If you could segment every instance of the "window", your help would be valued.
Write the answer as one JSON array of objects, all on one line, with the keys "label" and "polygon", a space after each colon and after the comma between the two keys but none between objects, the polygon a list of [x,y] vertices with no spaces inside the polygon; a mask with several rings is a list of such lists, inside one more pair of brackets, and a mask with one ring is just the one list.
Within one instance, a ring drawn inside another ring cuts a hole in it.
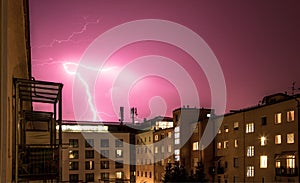
[{"label": "window", "polygon": [[79,166],[79,162],[69,162],[69,170],[78,170]]},{"label": "window", "polygon": [[116,161],[115,163],[115,167],[116,169],[123,168],[123,161]]},{"label": "window", "polygon": [[236,169],[239,165],[238,164],[238,158],[234,158],[233,163],[233,165]]},{"label": "window", "polygon": [[145,172],[145,177],[147,177],[147,172]]},{"label": "window", "polygon": [[198,162],[199,162],[198,158],[194,158],[194,167],[198,167]]},{"label": "window", "polygon": [[157,152],[158,154],[158,147],[156,146],[154,150],[156,154]]},{"label": "window", "polygon": [[119,171],[117,172],[116,173],[116,178],[118,179],[122,179],[123,177],[123,172]]},{"label": "window", "polygon": [[[172,132],[168,132],[168,138],[171,138],[172,136]],[[151,172],[150,171],[150,173],[151,173]]]},{"label": "window", "polygon": [[267,168],[267,156],[266,155],[262,155],[261,157],[260,155],[260,168]]},{"label": "window", "polygon": [[265,116],[261,118],[261,125],[263,126],[267,125],[267,116],[266,118]]},{"label": "window", "polygon": [[265,146],[267,143],[267,138],[264,136],[263,135],[260,139],[260,142],[261,146]]},{"label": "window", "polygon": [[246,133],[253,133],[254,131],[254,123],[250,123],[246,124]]},{"label": "window", "polygon": [[275,116],[275,124],[280,124],[281,122],[281,113],[276,113]]},{"label": "window", "polygon": [[290,144],[294,143],[294,133],[291,133],[287,134],[287,143]]},{"label": "window", "polygon": [[219,128],[218,133],[219,134],[221,134],[221,130]]},{"label": "window", "polygon": [[281,144],[281,135],[275,135],[275,144]]},{"label": "window", "polygon": [[149,172],[149,178],[152,178],[152,172]]},{"label": "window", "polygon": [[224,149],[225,149],[229,148],[228,147],[229,142],[228,141],[224,141],[224,147],[223,145]]},{"label": "window", "polygon": [[175,133],[174,138],[179,138],[180,136],[180,134],[179,133]]},{"label": "window", "polygon": [[100,168],[103,169],[109,169],[109,161],[101,161],[100,164]]},{"label": "window", "polygon": [[281,163],[280,160],[276,160],[275,164],[275,168],[280,168],[281,167]]},{"label": "window", "polygon": [[294,169],[296,167],[295,160],[295,155],[288,155],[286,161],[286,165],[288,169]]},{"label": "window", "polygon": [[247,149],[247,157],[253,157],[254,155],[254,146],[248,146]]},{"label": "window", "polygon": [[287,114],[287,122],[291,122],[294,121],[294,111],[292,110],[290,111],[288,111]]},{"label": "window", "polygon": [[159,139],[158,135],[155,135],[154,137],[155,141],[158,141]]},{"label": "window", "polygon": [[100,144],[101,147],[109,147],[109,139],[101,139]]},{"label": "window", "polygon": [[94,146],[94,139],[86,139],[85,142],[85,146],[86,148],[90,148]]},{"label": "window", "polygon": [[120,158],[123,157],[123,150],[119,149],[115,150],[115,156],[116,158]]},{"label": "window", "polygon": [[193,142],[193,150],[198,150],[199,149],[198,144],[199,146],[198,142]]},{"label": "window", "polygon": [[224,125],[224,129],[225,133],[229,132],[229,128],[228,125]]},{"label": "window", "polygon": [[85,173],[86,181],[87,182],[94,182],[94,173],[87,173],[86,175]]},{"label": "window", "polygon": [[168,152],[172,152],[172,146],[170,145],[168,145]]},{"label": "window", "polygon": [[70,150],[69,153],[69,159],[78,159],[79,155],[79,151],[77,150]]},{"label": "window", "polygon": [[220,143],[219,141],[217,144],[217,149],[221,149],[222,145],[221,141]]},{"label": "window", "polygon": [[94,150],[85,150],[85,158],[94,158]]},{"label": "window", "polygon": [[246,168],[247,171],[246,176],[249,177],[254,177],[254,166],[247,166],[247,170]]},{"label": "window", "polygon": [[69,139],[69,147],[78,148],[79,146],[78,139]]},{"label": "window", "polygon": [[72,182],[78,182],[79,180],[79,175],[77,174],[69,174],[69,181]]},{"label": "window", "polygon": [[115,147],[123,147],[123,139],[116,139],[115,142]]},{"label": "window", "polygon": [[175,144],[180,144],[180,139],[175,139]]},{"label": "window", "polygon": [[105,172],[106,173],[102,173],[100,174],[101,180],[109,180],[109,173]]},{"label": "window", "polygon": [[93,170],[94,168],[94,161],[86,161],[85,164],[85,169],[88,170]]},{"label": "window", "polygon": [[100,153],[100,158],[109,158],[109,150],[101,150]]},{"label": "window", "polygon": [[234,147],[237,148],[238,146],[238,140],[236,138],[234,141]]},{"label": "window", "polygon": [[239,181],[237,176],[234,176],[233,179],[233,183],[238,183]]},{"label": "window", "polygon": [[164,139],[165,135],[164,133],[161,133],[161,139]]},{"label": "window", "polygon": [[239,126],[239,122],[234,122],[234,130],[238,130]]}]

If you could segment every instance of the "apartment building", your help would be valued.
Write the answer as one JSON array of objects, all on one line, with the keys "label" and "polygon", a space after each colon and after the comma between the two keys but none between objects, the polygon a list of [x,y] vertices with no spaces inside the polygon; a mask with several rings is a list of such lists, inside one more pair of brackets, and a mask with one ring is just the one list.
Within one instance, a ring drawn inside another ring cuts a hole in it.
[{"label": "apartment building", "polygon": [[112,124],[96,124],[84,122],[79,124],[75,123],[72,124],[68,123],[64,123],[63,128],[63,143],[65,147],[62,154],[63,164],[62,181],[79,182],[135,182],[134,176],[135,170],[131,165],[135,159],[135,152],[130,144],[134,144],[134,135],[129,134],[132,130],[124,126],[120,126],[118,123]]},{"label": "apartment building", "polygon": [[216,150],[215,159],[215,174],[217,182],[299,182],[299,131],[298,118],[300,103],[300,95],[289,96],[285,94],[275,94],[264,98],[262,104],[257,106],[244,109],[227,114],[224,117],[222,125],[215,140],[215,146]]}]

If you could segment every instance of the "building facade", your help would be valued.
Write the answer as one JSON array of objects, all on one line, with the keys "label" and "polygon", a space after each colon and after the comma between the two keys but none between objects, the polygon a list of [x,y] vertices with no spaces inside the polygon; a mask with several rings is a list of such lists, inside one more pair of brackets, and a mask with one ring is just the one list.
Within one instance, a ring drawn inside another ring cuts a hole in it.
[{"label": "building facade", "polygon": [[130,165],[131,163],[132,155],[136,153],[131,151],[130,144],[131,142],[130,131],[119,129],[117,125],[101,125],[91,124],[71,125],[63,124],[63,140],[64,148],[62,157],[63,163],[62,181],[79,182],[132,182],[132,176],[135,172]]},{"label": "building facade", "polygon": [[215,140],[216,152],[216,168],[222,171],[216,171],[217,182],[299,182],[299,124],[299,96],[288,96],[284,94],[277,94],[271,96],[265,97],[261,105],[233,112],[225,115],[223,121],[222,125]]}]

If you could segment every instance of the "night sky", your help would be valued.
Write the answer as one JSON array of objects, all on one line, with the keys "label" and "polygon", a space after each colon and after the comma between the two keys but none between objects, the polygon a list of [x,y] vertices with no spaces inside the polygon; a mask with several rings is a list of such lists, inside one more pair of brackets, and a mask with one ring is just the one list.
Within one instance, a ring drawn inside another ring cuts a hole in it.
[{"label": "night sky", "polygon": [[[96,62],[84,60],[86,55],[99,36],[119,25],[133,21],[149,19],[166,21],[175,23],[189,29],[203,39],[219,62],[222,72],[216,74],[224,75],[226,90],[219,90],[219,95],[226,95],[226,111],[257,105],[264,96],[279,92],[292,93],[292,83],[296,82],[295,87],[300,88],[300,0],[237,1],[155,0],[148,1],[134,0],[123,1],[81,0],[30,0],[30,19],[32,66],[32,75],[36,79],[63,83],[63,119],[99,120],[118,121],[118,106],[125,106],[125,119],[129,121],[129,107],[138,107],[138,119],[151,118],[160,115],[171,116],[172,110],[181,106],[200,107],[211,107],[212,90],[204,68],[198,65],[194,57],[177,46],[155,40],[147,40],[130,43],[112,52],[101,69],[95,66]],[[136,27],[123,37],[112,37],[106,43],[108,47],[115,42],[139,33],[145,27]],[[98,73],[94,83],[90,83],[86,75],[94,72]],[[131,81],[126,91],[117,84],[123,81]],[[193,86],[187,86],[190,80],[195,86],[198,96],[193,95]],[[105,49],[106,45],[102,45],[98,50],[94,50],[95,55]],[[88,111],[98,115],[95,118],[84,114]],[[73,110],[82,111],[82,116],[75,115]],[[79,100],[90,102],[86,105],[80,104]],[[186,37],[179,34],[177,35],[179,40]],[[165,77],[156,73],[163,73],[170,74]],[[84,74],[79,75],[76,69],[81,70]],[[156,27],[149,27],[155,33]],[[44,106],[35,106],[40,110]],[[203,63],[210,63],[203,58]],[[176,34],[175,30],[169,34]],[[99,63],[103,62],[99,56]],[[216,104],[222,105],[222,102]]]}]

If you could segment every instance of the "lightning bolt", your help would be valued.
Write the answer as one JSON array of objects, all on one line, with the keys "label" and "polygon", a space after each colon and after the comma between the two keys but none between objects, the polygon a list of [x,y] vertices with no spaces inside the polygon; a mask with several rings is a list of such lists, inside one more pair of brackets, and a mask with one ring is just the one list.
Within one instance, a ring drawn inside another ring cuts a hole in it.
[{"label": "lightning bolt", "polygon": [[[80,74],[81,73],[76,72],[78,67],[79,66],[89,70],[98,71],[98,69],[84,65],[80,65],[76,63],[70,62],[66,62],[64,63],[63,64],[64,69],[68,74],[72,75],[76,75],[80,81],[83,85],[84,89],[88,99],[88,104],[91,110],[93,115],[92,120],[94,121],[98,120],[97,119],[98,114],[105,114],[106,116],[113,117],[113,116],[103,112],[97,112],[95,105],[93,102],[93,98],[91,94],[90,89],[88,84],[85,80]],[[115,68],[116,67],[107,67],[109,68],[104,68],[100,71],[106,72],[111,70]]]},{"label": "lightning bolt", "polygon": [[73,37],[77,35],[83,34],[87,29],[88,26],[92,24],[98,24],[100,21],[99,17],[96,21],[90,22],[88,22],[86,21],[87,17],[84,17],[85,23],[82,27],[80,31],[76,31],[71,33],[67,38],[59,40],[60,39],[54,39],[50,44],[46,45],[37,46],[37,48],[48,48],[53,47],[56,43],[59,44],[67,42],[71,42],[77,43],[79,42],[73,41],[72,41]]}]

